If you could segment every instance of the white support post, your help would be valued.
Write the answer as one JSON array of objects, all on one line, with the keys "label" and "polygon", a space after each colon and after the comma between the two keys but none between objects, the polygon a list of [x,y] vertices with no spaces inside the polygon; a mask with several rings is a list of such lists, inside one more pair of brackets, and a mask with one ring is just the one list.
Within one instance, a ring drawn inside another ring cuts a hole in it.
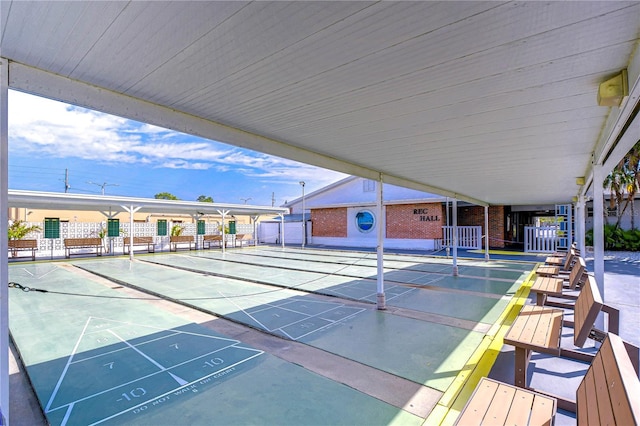
[{"label": "white support post", "polygon": [[285,229],[284,214],[279,214],[281,220],[280,235],[282,249],[286,248],[285,247]]},{"label": "white support post", "polygon": [[254,246],[257,247],[258,245],[257,225],[257,222],[260,216],[261,215],[257,215],[255,216],[251,216],[250,219],[252,220],[253,224],[253,230]]},{"label": "white support post", "polygon": [[129,206],[122,206],[124,210],[128,212],[130,219],[129,224],[130,222],[129,235],[129,261],[133,261],[134,256],[133,249],[134,246],[133,243],[134,231],[133,233],[134,221],[134,214],[142,207],[135,207],[133,205]]},{"label": "white support post", "polygon": [[0,418],[1,424],[9,424],[9,375],[8,364],[9,349],[8,288],[8,258],[6,254],[8,250],[8,241],[6,237],[8,229],[8,179],[8,62],[5,58],[0,57],[0,207],[0,236],[0,253],[4,253],[0,258],[0,413],[4,419]]},{"label": "white support post", "polygon": [[[593,168],[593,233],[594,255],[594,276],[596,280],[598,288],[603,299],[606,303],[604,283],[604,203],[603,196],[604,190],[603,185],[605,174],[602,165],[596,164]],[[600,315],[598,322],[601,324],[596,324],[601,330],[604,323]]]},{"label": "white support post", "polygon": [[225,224],[225,216],[231,212],[228,210],[217,210],[220,215],[221,215],[222,219],[222,227],[221,225],[222,238],[221,243],[223,256],[226,252],[226,249],[225,251],[226,245]]},{"label": "white support post", "polygon": [[457,253],[458,255],[458,237],[457,214],[457,200],[455,197],[452,201],[452,237],[453,261],[452,276],[458,276]]},{"label": "white support post", "polygon": [[196,225],[195,246],[196,249],[202,249],[201,243],[200,245],[201,240],[200,236],[197,231],[198,227],[198,223],[201,218],[204,217],[204,213],[196,212],[196,214],[192,214],[191,216],[194,221]]},{"label": "white support post", "polygon": [[[447,197],[446,200],[446,210],[445,208],[446,214],[446,228],[449,232],[450,221],[449,208],[449,197]],[[445,239],[445,243],[446,257],[448,258],[450,254],[450,248],[451,240],[445,233],[444,235]]]},{"label": "white support post", "polygon": [[485,238],[485,261],[489,261],[490,259],[489,248],[489,206],[487,205],[488,206],[484,206],[484,210]]},{"label": "white support post", "polygon": [[585,225],[586,219],[586,207],[585,196],[582,194],[580,194],[576,203],[576,231],[575,235],[578,249],[579,249],[582,257],[586,255],[585,231],[586,227]]},{"label": "white support post", "polygon": [[384,249],[383,245],[385,234],[386,223],[383,202],[383,184],[382,175],[380,175],[377,191],[377,234],[377,310],[386,310],[386,298],[384,288],[384,258],[383,260]]}]

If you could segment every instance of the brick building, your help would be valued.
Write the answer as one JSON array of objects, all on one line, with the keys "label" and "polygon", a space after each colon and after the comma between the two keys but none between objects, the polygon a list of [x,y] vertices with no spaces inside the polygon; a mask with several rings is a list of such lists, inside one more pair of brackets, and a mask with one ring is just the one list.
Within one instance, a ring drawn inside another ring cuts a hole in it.
[{"label": "brick building", "polygon": [[[377,182],[357,177],[349,177],[305,196],[305,208],[307,220],[307,242],[311,244],[345,246],[375,247],[377,242],[376,226],[379,219],[376,209]],[[385,184],[383,189],[385,232],[385,247],[389,248],[434,250],[441,247],[443,239],[443,227],[451,223],[451,210],[447,216],[447,204],[451,208],[446,197]],[[500,248],[505,246],[508,208],[501,206],[492,206],[489,210],[489,223],[490,247]],[[485,235],[484,207],[458,202],[458,227],[477,227],[478,237]],[[283,205],[290,208],[293,216],[302,217],[302,199],[300,198]]]}]

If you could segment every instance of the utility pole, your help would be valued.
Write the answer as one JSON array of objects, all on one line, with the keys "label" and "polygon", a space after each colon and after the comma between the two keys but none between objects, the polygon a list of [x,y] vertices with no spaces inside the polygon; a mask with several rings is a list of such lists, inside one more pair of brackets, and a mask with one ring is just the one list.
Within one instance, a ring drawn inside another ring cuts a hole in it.
[{"label": "utility pole", "polygon": [[65,181],[64,179],[65,185],[65,191],[63,192],[67,193],[70,188],[69,182],[69,178],[68,169],[65,169]]},{"label": "utility pole", "polygon": [[275,203],[275,194],[276,193],[272,192],[272,207],[274,207]]},{"label": "utility pole", "polygon": [[105,195],[105,187],[108,186],[120,186],[117,184],[109,184],[106,182],[105,182],[101,184],[89,181],[87,181],[87,183],[96,185],[101,187],[101,195]]}]

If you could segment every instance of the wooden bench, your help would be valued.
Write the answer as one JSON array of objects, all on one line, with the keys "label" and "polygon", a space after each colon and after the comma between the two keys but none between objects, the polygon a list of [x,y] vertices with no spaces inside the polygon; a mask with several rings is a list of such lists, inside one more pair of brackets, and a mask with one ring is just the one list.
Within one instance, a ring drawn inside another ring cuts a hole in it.
[{"label": "wooden bench", "polygon": [[216,235],[204,235],[203,238],[203,247],[209,250],[214,243],[217,247],[222,247],[222,236],[223,235],[220,234]]},{"label": "wooden bench", "polygon": [[[538,276],[531,287],[530,292],[536,295],[536,304],[543,306],[548,296],[563,296],[563,291],[566,282],[568,288],[572,290],[576,289],[578,285],[586,280],[586,265],[584,259],[580,257],[576,257],[576,260],[572,267],[568,280],[566,281],[562,278],[551,276]],[[570,298],[572,296],[565,295]]]},{"label": "wooden bench", "polygon": [[[142,236],[138,237],[134,236],[133,239],[133,246],[147,246],[147,250],[150,254],[155,252],[155,244],[153,236]],[[124,237],[124,241],[123,252],[125,254],[129,254],[130,244],[130,237]]]},{"label": "wooden bench", "polygon": [[[561,347],[560,341],[563,325],[574,326],[574,345],[582,348],[589,338],[598,341],[602,341],[605,335],[604,331],[597,330],[594,326],[597,316],[603,308],[603,303],[594,278],[589,275],[574,305],[573,321],[563,321],[564,310],[545,306],[539,306],[525,305],[504,337],[504,343],[515,347],[515,361],[514,384],[519,387],[526,388],[527,370],[532,351],[573,358],[583,361],[590,362],[594,355]],[[619,324],[619,314],[616,309],[608,307],[608,331],[618,334]],[[575,402],[558,398],[561,408],[575,412]]]},{"label": "wooden bench", "polygon": [[563,257],[556,256],[546,257],[545,264],[549,266],[561,266],[561,271],[569,271],[574,263],[576,256],[576,250],[572,247],[567,254]]},{"label": "wooden bench", "polygon": [[[637,425],[640,421],[640,380],[638,380],[637,367],[631,360],[637,355],[639,349],[624,342],[620,337],[612,333],[607,333],[603,343],[577,389],[576,396],[577,425]],[[544,394],[486,378],[482,378],[458,418],[456,424],[467,426],[486,424],[495,425],[553,425],[557,407],[556,399]]]},{"label": "wooden bench", "polygon": [[234,241],[234,246],[237,247],[239,243],[240,247],[242,247],[244,242],[248,245],[249,245],[254,241],[252,235],[250,234],[236,234]]},{"label": "wooden bench", "polygon": [[33,239],[24,239],[20,240],[8,240],[8,248],[11,253],[12,257],[18,257],[18,252],[23,251],[31,251],[31,256],[34,262],[36,258],[37,244],[37,240]]},{"label": "wooden bench", "polygon": [[[70,238],[64,239],[65,253],[65,257],[69,259],[72,254],[72,250],[77,249],[94,249],[97,256],[102,256],[103,245],[102,244],[102,239],[97,237],[92,237],[90,238]],[[76,253],[79,254],[84,254],[82,253]]]},{"label": "wooden bench", "polygon": [[195,241],[194,236],[170,236],[170,251],[177,251],[178,245],[181,244],[187,244],[190,251],[195,249]]}]

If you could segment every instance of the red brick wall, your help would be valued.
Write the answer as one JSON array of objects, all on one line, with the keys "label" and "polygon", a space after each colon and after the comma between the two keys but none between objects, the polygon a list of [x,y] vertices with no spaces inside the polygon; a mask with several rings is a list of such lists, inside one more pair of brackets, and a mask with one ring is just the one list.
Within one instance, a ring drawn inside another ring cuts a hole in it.
[{"label": "red brick wall", "polygon": [[311,209],[312,232],[312,236],[325,237],[347,237],[347,208],[328,208],[324,209]]},{"label": "red brick wall", "polygon": [[[505,213],[504,206],[489,206],[489,246],[495,248],[504,248],[505,232]],[[468,207],[458,207],[458,226],[482,226],[482,234],[487,235],[484,226],[485,221],[484,216],[484,207],[480,206],[472,206]],[[484,248],[484,239],[483,246]]]},{"label": "red brick wall", "polygon": [[390,205],[386,206],[386,238],[405,239],[433,239],[442,238],[443,214],[443,209],[440,203],[424,203],[418,204]]}]

